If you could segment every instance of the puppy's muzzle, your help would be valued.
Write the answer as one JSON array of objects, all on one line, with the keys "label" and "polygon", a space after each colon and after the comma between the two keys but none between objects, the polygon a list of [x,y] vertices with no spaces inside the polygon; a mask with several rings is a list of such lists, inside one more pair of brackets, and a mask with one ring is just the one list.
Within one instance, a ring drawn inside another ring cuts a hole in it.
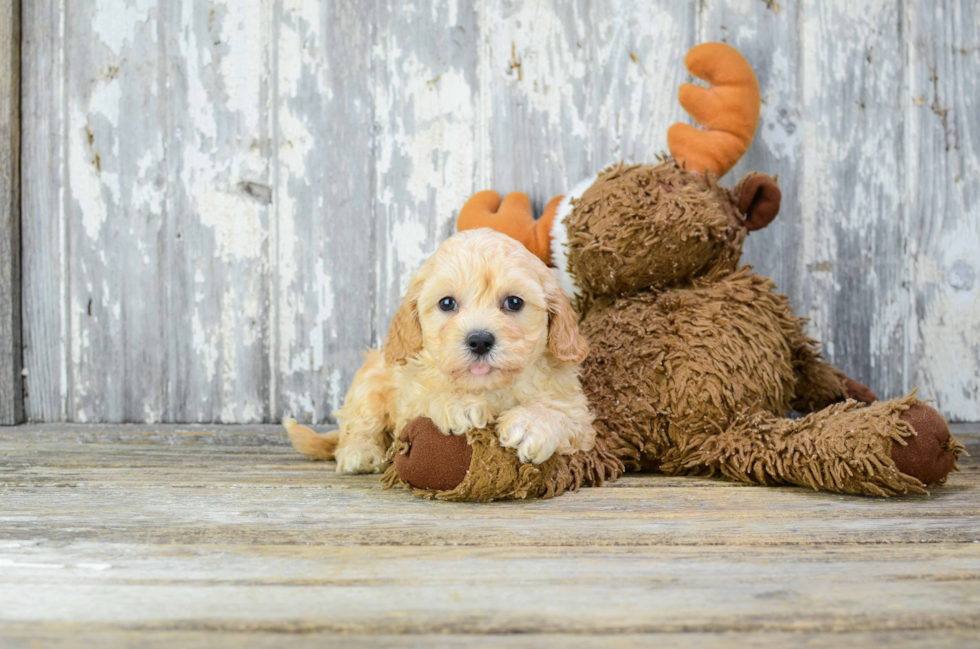
[{"label": "puppy's muzzle", "polygon": [[495,344],[495,337],[489,331],[476,331],[470,333],[466,339],[466,344],[469,350],[475,355],[479,357],[487,355],[493,348]]}]

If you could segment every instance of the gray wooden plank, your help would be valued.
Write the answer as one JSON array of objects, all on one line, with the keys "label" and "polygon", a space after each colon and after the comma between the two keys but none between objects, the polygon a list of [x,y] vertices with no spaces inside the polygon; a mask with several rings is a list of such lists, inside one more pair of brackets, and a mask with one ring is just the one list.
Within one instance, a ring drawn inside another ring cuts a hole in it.
[{"label": "gray wooden plank", "polygon": [[65,80],[64,3],[53,0],[39,0],[22,3],[22,226],[22,303],[25,379],[25,407],[27,420],[63,422],[67,417],[67,315],[64,308],[67,284],[68,252],[64,213],[64,190],[66,182],[64,100]]},{"label": "gray wooden plank", "polygon": [[799,3],[732,2],[725,0],[708,0],[701,3],[699,17],[700,42],[722,41],[738,49],[749,61],[759,80],[762,100],[760,120],[753,144],[744,157],[724,178],[723,183],[732,187],[746,172],[759,171],[778,177],[782,195],[780,216],[764,230],[749,233],[744,249],[743,263],[754,265],[758,273],[773,278],[780,292],[787,295],[798,314],[807,315],[803,289],[808,271],[803,263],[804,225],[801,201],[804,161],[802,112],[803,104],[801,65],[803,52],[801,36],[802,9]]},{"label": "gray wooden plank", "polygon": [[654,2],[638,0],[603,0],[593,4],[590,10],[591,33],[589,39],[594,50],[593,58],[589,65],[594,86],[590,119],[594,151],[593,162],[600,168],[623,159],[633,162],[655,162],[655,156],[667,150],[666,133],[672,123],[691,120],[677,102],[677,89],[690,78],[682,62],[688,50],[697,43],[696,22],[698,7],[697,3],[679,3],[666,0]]},{"label": "gray wooden plank", "polygon": [[487,73],[484,55],[486,32],[493,25],[486,15],[476,13],[484,7],[447,0],[405,2],[398,0],[379,2],[373,58],[373,94],[375,105],[374,191],[375,195],[375,323],[371,344],[379,345],[411,277],[437,246],[455,231],[455,217],[465,201],[476,190],[486,188],[488,157],[486,104],[490,99],[481,83]]},{"label": "gray wooden plank", "polygon": [[971,605],[980,568],[980,548],[973,544],[924,547],[919,545],[817,548],[807,553],[797,548],[747,549],[738,545],[696,548],[344,547],[235,546],[78,543],[55,547],[27,542],[0,546],[4,570],[0,599],[4,622],[86,622],[139,629],[258,631],[376,633],[675,633],[685,631],[877,632],[893,630],[976,629],[975,607]]},{"label": "gray wooden plank", "polygon": [[[305,639],[339,643],[338,632],[354,646],[448,644],[579,642],[709,646],[740,641],[766,647],[804,640],[814,646],[908,641],[913,646],[969,646],[976,633],[976,580],[980,577],[979,470],[974,456],[932,498],[860,499],[795,489],[743,487],[716,480],[638,476],[548,501],[463,504],[424,501],[403,490],[382,491],[375,476],[338,476],[330,463],[306,462],[286,446],[255,446],[273,427],[36,425],[0,429],[0,643],[18,646],[33,642],[113,647],[139,642],[187,646],[300,645]],[[969,437],[978,438],[976,425],[956,427]]]},{"label": "gray wooden plank", "polygon": [[452,634],[448,633],[397,635],[375,634],[334,634],[298,629],[293,632],[231,631],[213,627],[194,630],[122,629],[114,625],[96,625],[89,623],[0,623],[0,639],[12,649],[32,649],[40,644],[46,647],[94,647],[100,649],[138,646],[149,648],[181,646],[187,649],[237,647],[288,649],[323,646],[361,648],[388,647],[505,647],[513,649],[548,646],[589,649],[597,646],[619,648],[651,647],[661,649],[723,649],[747,647],[762,649],[783,649],[789,646],[802,646],[812,649],[835,649],[841,645],[858,649],[888,646],[912,649],[950,649],[975,647],[975,629],[942,629],[921,631],[841,632],[735,632],[731,631],[640,634],[552,634],[538,633],[501,635],[497,634]]},{"label": "gray wooden plank", "polygon": [[980,421],[980,216],[980,192],[976,180],[980,171],[980,130],[977,118],[980,108],[980,10],[975,2],[949,0],[940,2],[911,2],[909,11],[910,99],[906,104],[911,147],[905,186],[910,207],[908,226],[909,289],[912,297],[909,337],[909,364],[905,379],[910,385],[919,385],[923,397],[936,399],[939,411],[957,421]]},{"label": "gray wooden plank", "polygon": [[168,14],[161,39],[166,56],[169,86],[166,121],[167,178],[170,185],[166,198],[168,254],[165,267],[169,273],[168,314],[171,417],[174,421],[247,423],[267,420],[270,392],[270,293],[274,269],[270,262],[270,217],[273,186],[272,152],[273,118],[274,0],[247,3],[216,0],[208,3],[163,2]]},{"label": "gray wooden plank", "polygon": [[21,314],[20,159],[20,75],[21,21],[19,0],[0,0],[0,424],[11,424],[21,422],[23,415]]},{"label": "gray wooden plank", "polygon": [[594,153],[593,130],[597,86],[595,82],[595,54],[593,21],[597,18],[589,1],[575,0],[567,2],[490,2],[481,7],[482,46],[481,59],[482,109],[478,118],[491,129],[483,138],[479,154],[491,164],[480,176],[481,189],[494,189],[500,192],[522,191],[530,195],[538,213],[553,196],[563,193],[608,161],[597,160]]},{"label": "gray wooden plank", "polygon": [[166,355],[169,336],[166,295],[170,281],[167,251],[165,194],[167,190],[165,151],[167,83],[166,59],[161,55],[160,37],[161,11],[152,4],[115,11],[90,2],[73,7],[64,33],[66,57],[65,123],[67,176],[65,221],[68,240],[68,295],[63,307],[68,317],[68,420],[110,422],[167,419],[169,369]]},{"label": "gray wooden plank", "polygon": [[655,155],[667,151],[667,130],[674,122],[691,120],[677,101],[677,89],[690,78],[684,66],[684,56],[697,42],[696,28],[697,3],[645,2],[634,0],[604,0],[591,5],[592,44],[594,53],[592,128],[595,164],[600,167],[625,159],[631,162],[655,162]]},{"label": "gray wooden plank", "polygon": [[378,234],[374,217],[374,81],[371,75],[376,16],[375,6],[351,0],[324,3],[307,0],[277,7],[276,185],[274,207],[277,221],[269,236],[274,237],[275,270],[271,346],[274,386],[270,408],[274,420],[285,414],[306,422],[331,422],[360,363],[363,350],[378,340],[374,309],[377,269],[374,258]]},{"label": "gray wooden plank", "polygon": [[802,255],[807,274],[802,288],[806,307],[798,315],[812,318],[809,332],[822,341],[830,362],[886,399],[905,393],[908,290],[903,286],[906,274],[903,186],[906,159],[904,119],[908,95],[901,5],[893,0],[819,2],[811,0],[802,4],[802,120],[804,163],[802,194]]},{"label": "gray wooden plank", "polygon": [[283,443],[274,447],[261,431],[230,434],[193,430],[163,434],[111,431],[99,433],[45,432],[0,434],[0,484],[4,505],[0,520],[0,541],[151,543],[160,544],[278,544],[422,546],[694,546],[734,544],[763,547],[817,544],[966,543],[980,541],[976,492],[980,479],[976,460],[968,459],[945,487],[935,489],[932,496],[888,499],[859,498],[792,488],[747,487],[723,481],[650,475],[624,478],[606,488],[587,489],[552,500],[482,504],[439,503],[417,498],[405,489],[383,490],[377,475],[342,476],[335,473],[333,463],[308,462]]},{"label": "gray wooden plank", "polygon": [[859,649],[866,647],[903,647],[909,649],[951,649],[975,646],[976,630],[887,631],[842,633],[829,632],[770,632],[760,631],[747,633],[727,631],[636,634],[558,634],[538,633],[515,635],[464,635],[447,633],[407,635],[317,633],[304,630],[288,633],[252,631],[228,631],[212,628],[193,631],[127,630],[106,626],[98,631],[93,624],[57,623],[0,624],[0,636],[12,649],[33,648],[40,643],[47,647],[95,647],[107,649],[137,645],[151,649],[158,647],[184,647],[191,649],[218,647],[247,647],[292,649],[302,647],[504,647],[512,648],[562,647],[590,649],[597,646],[614,648],[653,647],[660,649],[711,647],[715,649],[727,649],[731,647],[757,647],[761,649],[783,649],[789,646],[803,646],[812,649],[834,649],[843,646]]}]

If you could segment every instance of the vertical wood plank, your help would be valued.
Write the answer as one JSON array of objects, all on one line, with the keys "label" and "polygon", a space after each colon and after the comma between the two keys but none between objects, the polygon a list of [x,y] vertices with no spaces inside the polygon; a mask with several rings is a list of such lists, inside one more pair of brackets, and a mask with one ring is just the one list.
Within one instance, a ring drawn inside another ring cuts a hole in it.
[{"label": "vertical wood plank", "polygon": [[973,0],[909,1],[910,95],[906,102],[910,135],[910,161],[905,185],[911,207],[908,224],[908,256],[911,262],[909,282],[912,298],[908,383],[919,386],[921,398],[936,398],[938,410],[954,421],[980,421],[980,222],[980,121],[980,9]]},{"label": "vertical wood plank", "polygon": [[421,264],[455,229],[455,214],[477,187],[477,178],[487,178],[483,105],[487,100],[479,87],[485,73],[481,68],[486,14],[478,15],[467,0],[418,0],[413,2],[386,0],[379,5],[374,64],[375,133],[376,271],[377,278],[375,344],[379,344],[409,281]]},{"label": "vertical wood plank", "polygon": [[803,292],[807,271],[803,263],[803,227],[801,197],[803,174],[803,126],[801,119],[803,110],[800,27],[802,15],[800,3],[731,2],[727,0],[707,0],[701,4],[699,20],[699,42],[722,41],[738,49],[750,62],[759,80],[762,99],[760,120],[753,144],[744,157],[723,179],[723,184],[733,187],[746,172],[759,171],[778,177],[782,195],[780,214],[766,229],[751,233],[745,243],[743,262],[754,266],[759,273],[774,279],[779,291],[787,295],[798,313],[805,314],[807,310]]},{"label": "vertical wood plank", "polygon": [[522,1],[502,2],[487,0],[481,6],[481,24],[484,41],[481,63],[484,87],[483,116],[491,130],[482,152],[491,161],[487,186],[501,192],[522,191],[529,194],[538,213],[552,196],[565,192],[606,161],[596,162],[593,147],[595,64],[592,25],[593,16],[589,1],[577,0],[559,3]]},{"label": "vertical wood plank", "polygon": [[590,38],[594,51],[591,73],[594,85],[591,124],[594,152],[594,165],[598,168],[623,160],[640,163],[655,163],[655,156],[667,150],[666,133],[672,123],[690,120],[677,101],[677,90],[689,77],[683,63],[684,56],[696,42],[696,3],[680,3],[667,0],[600,0],[591,6],[592,33]]},{"label": "vertical wood plank", "polygon": [[68,260],[64,213],[65,163],[64,112],[65,57],[64,44],[64,4],[59,0],[37,0],[22,3],[22,186],[22,246],[23,294],[22,305],[24,348],[26,418],[36,421],[62,421],[67,418],[66,395],[68,389],[66,351],[68,331],[65,305]]},{"label": "vertical wood plank", "polygon": [[20,0],[0,0],[0,426],[19,423],[23,417],[21,317],[20,204]]},{"label": "vertical wood plank", "polygon": [[273,1],[241,2],[230,0],[196,1],[168,2],[164,40],[168,71],[167,140],[168,190],[166,208],[169,217],[170,321],[168,325],[175,337],[168,351],[172,373],[173,416],[176,421],[247,423],[268,420],[270,374],[269,351],[270,257],[269,234],[272,193],[271,137]]},{"label": "vertical wood plank", "polygon": [[161,52],[160,9],[153,3],[126,4],[114,9],[94,3],[72,5],[64,37],[67,58],[65,112],[67,181],[66,210],[69,273],[67,301],[63,304],[68,316],[68,419],[75,421],[169,421],[167,386],[169,377],[166,353],[169,336],[178,334],[168,327],[166,295],[171,278],[167,254],[165,196],[167,185],[165,151],[166,62]]},{"label": "vertical wood plank", "polygon": [[806,307],[798,315],[812,317],[810,332],[823,341],[828,358],[848,375],[868,385],[883,398],[904,393],[907,291],[903,286],[906,260],[903,224],[906,208],[901,197],[905,166],[903,118],[908,98],[903,41],[904,18],[895,0],[870,0],[866,2],[820,2],[812,0],[803,3],[803,105],[802,116],[805,157],[802,188],[803,262],[808,273],[803,291]]},{"label": "vertical wood plank", "polygon": [[339,408],[364,349],[378,338],[373,307],[376,281],[374,204],[373,109],[372,48],[374,44],[375,5],[352,0],[323,3],[310,0],[282,3],[276,16],[277,38],[276,158],[277,172],[274,207],[276,214],[275,320],[274,365],[278,377],[273,418],[286,414],[311,423],[333,422],[332,412]]}]

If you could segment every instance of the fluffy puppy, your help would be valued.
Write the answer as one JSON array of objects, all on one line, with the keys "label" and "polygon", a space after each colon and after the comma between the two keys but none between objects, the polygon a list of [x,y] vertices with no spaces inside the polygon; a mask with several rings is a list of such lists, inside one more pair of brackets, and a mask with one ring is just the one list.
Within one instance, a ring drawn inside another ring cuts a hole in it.
[{"label": "fluffy puppy", "polygon": [[443,243],[412,279],[407,293],[392,322],[382,351],[369,350],[338,412],[339,432],[320,436],[288,419],[285,423],[295,448],[311,459],[336,459],[339,473],[366,473],[382,471],[392,436],[415,417],[429,417],[443,433],[460,435],[495,422],[501,445],[515,449],[523,462],[542,463],[556,452],[567,454],[594,448],[593,417],[578,380],[578,365],[587,354],[587,344],[578,331],[577,316],[550,269],[516,240],[485,228],[460,232]]}]

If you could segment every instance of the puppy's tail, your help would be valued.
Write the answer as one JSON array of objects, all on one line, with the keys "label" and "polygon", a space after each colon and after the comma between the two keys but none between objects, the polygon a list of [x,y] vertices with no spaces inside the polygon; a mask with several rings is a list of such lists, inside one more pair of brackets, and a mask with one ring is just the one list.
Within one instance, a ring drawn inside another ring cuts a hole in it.
[{"label": "puppy's tail", "polygon": [[288,434],[295,450],[312,460],[335,460],[335,453],[339,439],[339,431],[334,431],[324,434],[318,434],[309,428],[299,424],[292,418],[285,418],[282,423]]}]

